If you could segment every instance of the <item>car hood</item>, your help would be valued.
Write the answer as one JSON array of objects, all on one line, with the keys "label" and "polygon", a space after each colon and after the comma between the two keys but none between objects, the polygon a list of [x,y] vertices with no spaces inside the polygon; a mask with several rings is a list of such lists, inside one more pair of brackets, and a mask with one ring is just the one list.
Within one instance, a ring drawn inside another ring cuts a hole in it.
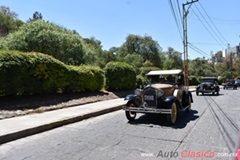
[{"label": "car hood", "polygon": [[170,84],[152,84],[153,87],[160,89],[168,89],[172,88],[172,85]]},{"label": "car hood", "polygon": [[214,84],[210,82],[205,82],[198,85],[201,87],[206,86],[213,86]]}]

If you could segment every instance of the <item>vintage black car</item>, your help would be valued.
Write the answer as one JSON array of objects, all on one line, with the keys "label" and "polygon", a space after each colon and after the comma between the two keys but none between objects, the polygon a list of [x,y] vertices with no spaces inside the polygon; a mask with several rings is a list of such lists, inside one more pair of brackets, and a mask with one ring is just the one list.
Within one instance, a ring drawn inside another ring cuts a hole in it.
[{"label": "vintage black car", "polygon": [[196,87],[196,95],[199,95],[199,93],[202,93],[203,96],[205,93],[212,93],[212,95],[215,95],[215,92],[218,96],[219,95],[220,87],[219,89],[218,83],[218,79],[215,77],[205,77],[201,78],[200,84]]},{"label": "vintage black car", "polygon": [[240,80],[239,79],[235,81],[236,86],[239,87],[240,87]]},{"label": "vintage black car", "polygon": [[223,88],[223,89],[227,89],[232,88],[233,89],[237,89],[237,84],[236,84],[234,79],[227,79],[225,83],[222,84]]},{"label": "vintage black car", "polygon": [[123,108],[125,111],[126,116],[129,121],[133,121],[135,118],[137,113],[147,113],[162,114],[166,114],[167,120],[170,124],[174,124],[176,122],[177,118],[178,111],[182,110],[191,111],[191,104],[193,101],[192,95],[190,91],[184,88],[183,81],[184,83],[182,70],[160,70],[158,71],[151,71],[145,75],[149,80],[149,84],[142,88],[136,89],[134,94],[127,95],[125,98],[128,102]]}]

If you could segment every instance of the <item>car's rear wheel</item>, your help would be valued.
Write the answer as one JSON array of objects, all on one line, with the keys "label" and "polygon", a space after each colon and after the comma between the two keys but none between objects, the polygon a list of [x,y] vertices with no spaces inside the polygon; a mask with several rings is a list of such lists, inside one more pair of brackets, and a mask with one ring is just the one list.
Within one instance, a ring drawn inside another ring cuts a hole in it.
[{"label": "car's rear wheel", "polygon": [[[128,111],[126,109],[125,114],[126,116],[129,121],[133,121],[135,118],[137,113],[136,112]],[[128,107],[133,106],[135,106],[134,103],[127,103],[127,105]]]},{"label": "car's rear wheel", "polygon": [[212,95],[215,95],[215,91],[214,92],[213,90]]},{"label": "car's rear wheel", "polygon": [[189,95],[188,103],[187,112],[190,112],[191,110],[191,97]]},{"label": "car's rear wheel", "polygon": [[173,102],[171,108],[171,114],[169,114],[167,115],[167,119],[168,123],[172,124],[176,124],[175,123],[177,119],[177,106],[175,102]]},{"label": "car's rear wheel", "polygon": [[197,97],[199,94],[199,92],[196,92]]}]

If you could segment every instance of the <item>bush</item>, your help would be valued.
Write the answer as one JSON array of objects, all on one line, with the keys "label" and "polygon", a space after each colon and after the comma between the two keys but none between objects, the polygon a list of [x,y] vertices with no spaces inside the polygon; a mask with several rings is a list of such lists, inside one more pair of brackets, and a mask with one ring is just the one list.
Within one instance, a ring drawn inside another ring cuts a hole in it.
[{"label": "bush", "polygon": [[102,89],[104,82],[104,71],[97,67],[84,66],[76,67],[68,66],[56,59],[50,56],[45,54],[32,52],[33,53],[25,53],[17,51],[0,51],[0,96],[9,95],[28,95],[40,93],[40,94],[47,93],[61,93],[67,91],[75,92],[87,90],[94,91]]},{"label": "bush", "polygon": [[25,53],[17,51],[0,51],[0,82],[1,83],[0,90],[0,95],[16,95],[29,94],[51,92],[61,92],[63,88],[67,85],[65,76],[67,71],[67,69],[63,63],[55,59],[50,56],[39,53]]},{"label": "bush", "polygon": [[69,71],[68,79],[69,83],[66,89],[69,92],[78,92],[87,90],[88,91],[93,91],[100,90],[103,88],[104,82],[104,72],[99,67],[87,66],[70,66],[68,67]]},{"label": "bush", "polygon": [[226,80],[220,77],[219,79],[218,77],[218,85],[222,85],[223,82],[224,84]]},{"label": "bush", "polygon": [[197,77],[195,76],[189,76],[189,85],[198,85],[199,83],[199,81]]},{"label": "bush", "polygon": [[106,81],[105,88],[108,89],[113,90],[132,89],[136,87],[136,72],[134,68],[130,65],[126,63],[122,62],[109,62],[104,69],[105,71],[105,75]]}]

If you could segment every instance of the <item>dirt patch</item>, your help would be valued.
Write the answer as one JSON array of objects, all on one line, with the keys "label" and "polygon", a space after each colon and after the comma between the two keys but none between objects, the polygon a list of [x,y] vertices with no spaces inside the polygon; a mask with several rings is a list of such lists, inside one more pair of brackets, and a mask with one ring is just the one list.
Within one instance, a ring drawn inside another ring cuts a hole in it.
[{"label": "dirt patch", "polygon": [[118,98],[123,98],[127,95],[133,93],[133,91],[113,91],[111,92],[104,91],[100,92],[88,92],[80,93],[58,94],[39,95],[27,96],[23,96],[15,97],[17,96],[0,97],[0,119],[10,118],[13,117],[18,116],[35,113],[41,113],[47,111],[53,110],[81,105],[89,103],[91,103]]}]

